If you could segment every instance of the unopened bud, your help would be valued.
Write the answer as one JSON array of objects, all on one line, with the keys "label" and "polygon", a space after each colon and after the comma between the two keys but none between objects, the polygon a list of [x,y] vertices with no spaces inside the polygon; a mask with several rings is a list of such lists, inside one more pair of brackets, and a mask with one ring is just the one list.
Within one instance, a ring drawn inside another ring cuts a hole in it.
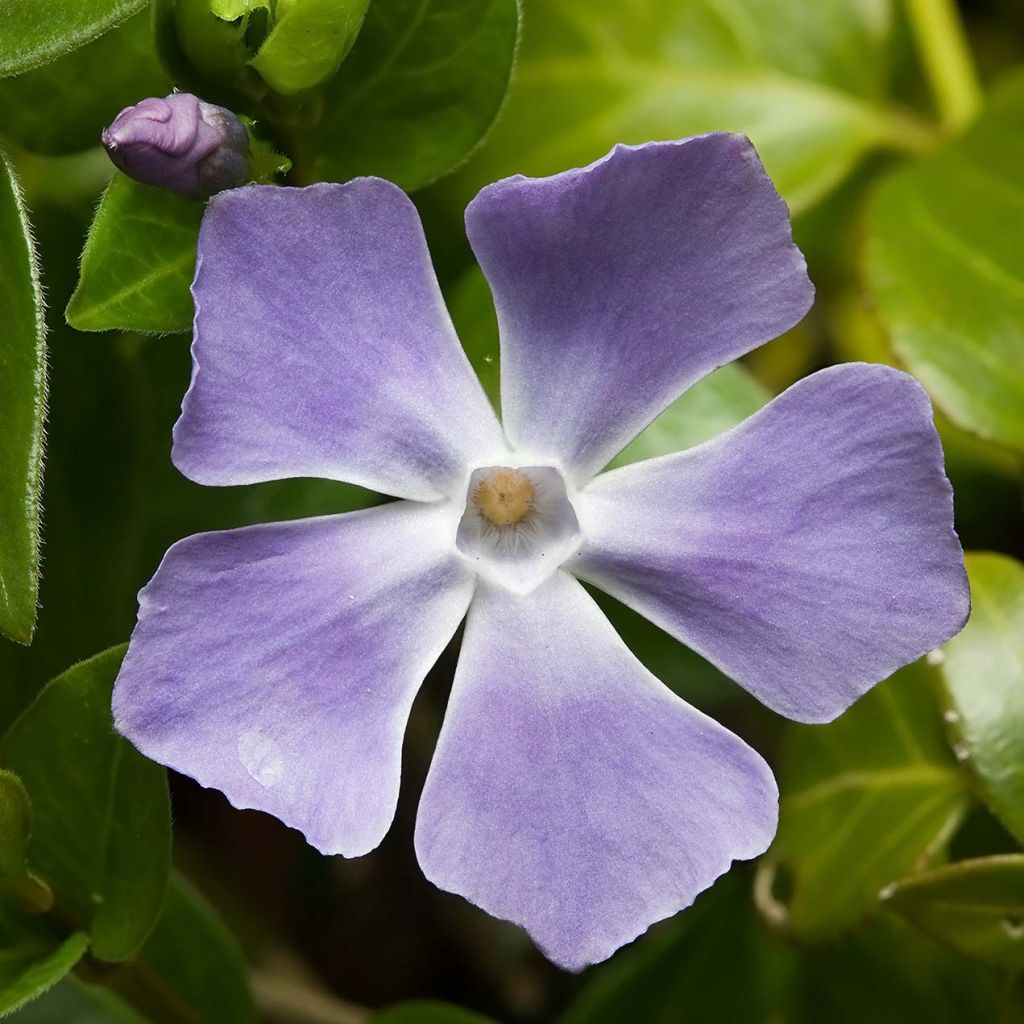
[{"label": "unopened bud", "polygon": [[247,130],[241,120],[229,110],[203,101],[189,93],[175,93],[163,98],[148,98],[121,111],[102,135],[102,141],[112,162],[125,174],[145,184],[159,187],[191,199],[204,200],[217,192],[240,185],[249,174],[249,143]]}]

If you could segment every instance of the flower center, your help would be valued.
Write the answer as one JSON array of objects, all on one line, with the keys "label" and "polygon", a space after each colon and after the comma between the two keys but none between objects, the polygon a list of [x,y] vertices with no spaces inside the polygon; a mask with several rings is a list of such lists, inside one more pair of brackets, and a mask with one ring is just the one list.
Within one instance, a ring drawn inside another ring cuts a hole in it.
[{"label": "flower center", "polygon": [[515,467],[493,465],[473,470],[467,483],[465,506],[456,534],[456,547],[481,576],[519,594],[528,593],[549,576],[578,549],[581,542],[579,524],[561,472],[553,466],[522,465]]},{"label": "flower center", "polygon": [[477,509],[490,523],[497,527],[511,526],[521,521],[534,506],[535,489],[533,483],[524,473],[510,467],[498,467],[477,485],[472,496]]}]

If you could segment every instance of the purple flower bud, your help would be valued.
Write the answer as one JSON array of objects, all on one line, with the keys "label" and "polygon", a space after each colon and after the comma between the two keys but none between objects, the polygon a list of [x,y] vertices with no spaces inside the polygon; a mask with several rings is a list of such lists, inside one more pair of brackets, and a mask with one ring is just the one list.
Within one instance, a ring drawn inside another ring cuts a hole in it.
[{"label": "purple flower bud", "polygon": [[102,142],[111,160],[122,172],[143,183],[165,189],[191,199],[204,200],[217,192],[240,185],[249,173],[248,134],[241,120],[229,110],[203,101],[190,93],[174,93],[164,98],[147,98],[121,111],[102,135]]}]

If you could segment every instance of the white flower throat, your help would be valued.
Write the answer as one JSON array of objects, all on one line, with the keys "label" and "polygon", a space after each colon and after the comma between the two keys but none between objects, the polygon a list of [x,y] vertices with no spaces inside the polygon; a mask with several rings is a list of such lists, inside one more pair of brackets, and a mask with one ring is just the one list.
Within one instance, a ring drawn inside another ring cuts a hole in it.
[{"label": "white flower throat", "polygon": [[490,466],[474,470],[469,478],[464,509],[456,537],[456,546],[483,577],[517,593],[524,594],[534,589],[578,549],[581,539],[579,524],[561,473],[552,466]]}]

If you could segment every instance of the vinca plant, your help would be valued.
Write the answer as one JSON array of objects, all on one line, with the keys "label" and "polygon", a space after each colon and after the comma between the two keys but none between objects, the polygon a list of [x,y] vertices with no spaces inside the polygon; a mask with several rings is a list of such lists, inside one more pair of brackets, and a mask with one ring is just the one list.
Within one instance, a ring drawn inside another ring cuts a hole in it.
[{"label": "vinca plant", "polygon": [[1013,0],[653,0],[616,4],[554,0],[0,0],[0,1017],[25,1024],[472,1024],[1024,1022],[1024,15]]}]

